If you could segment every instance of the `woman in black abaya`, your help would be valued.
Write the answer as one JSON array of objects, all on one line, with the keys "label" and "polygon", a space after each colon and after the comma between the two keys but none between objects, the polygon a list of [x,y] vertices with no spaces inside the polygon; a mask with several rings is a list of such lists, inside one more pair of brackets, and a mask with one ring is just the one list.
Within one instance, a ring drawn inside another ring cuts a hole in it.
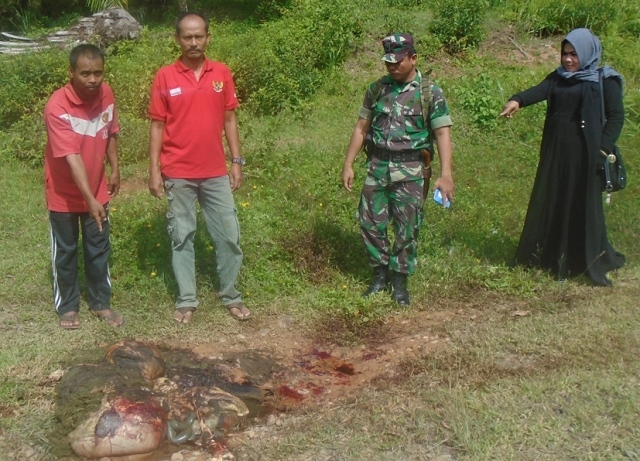
[{"label": "woman in black abaya", "polygon": [[[607,272],[620,268],[625,264],[625,257],[614,250],[608,240],[603,209],[601,185],[598,169],[604,161],[602,152],[611,153],[625,121],[622,99],[622,77],[608,65],[598,71],[601,54],[600,40],[586,28],[572,30],[562,42],[561,65],[539,84],[512,97],[504,107],[500,115],[510,117],[521,108],[546,100],[547,108],[540,153],[540,159],[524,226],[516,254],[516,263],[548,269],[559,279],[586,273],[597,285],[609,286],[612,282],[606,277]],[[602,121],[599,76],[601,72],[603,77],[603,94],[606,122]]]}]

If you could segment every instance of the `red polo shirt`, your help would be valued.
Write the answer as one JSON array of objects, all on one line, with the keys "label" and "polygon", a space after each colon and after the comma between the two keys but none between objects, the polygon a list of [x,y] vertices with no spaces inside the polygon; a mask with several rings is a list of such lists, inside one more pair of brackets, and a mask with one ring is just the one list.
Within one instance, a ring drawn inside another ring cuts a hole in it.
[{"label": "red polo shirt", "polygon": [[56,90],[49,99],[44,109],[44,119],[47,135],[47,141],[45,151],[45,193],[48,210],[59,212],[87,212],[88,207],[72,176],[70,167],[65,157],[71,154],[80,154],[87,172],[90,187],[95,198],[103,205],[109,201],[104,163],[109,136],[120,131],[118,123],[113,93],[110,87],[103,83],[98,95],[92,103],[86,103],[79,98],[69,82],[65,87]]},{"label": "red polo shirt", "polygon": [[226,65],[205,58],[200,80],[196,80],[194,72],[183,64],[180,60],[159,70],[153,81],[149,113],[151,118],[165,123],[160,159],[162,174],[168,177],[186,179],[219,177],[228,174],[227,169],[222,138],[225,111],[236,109],[238,105],[232,74]]}]

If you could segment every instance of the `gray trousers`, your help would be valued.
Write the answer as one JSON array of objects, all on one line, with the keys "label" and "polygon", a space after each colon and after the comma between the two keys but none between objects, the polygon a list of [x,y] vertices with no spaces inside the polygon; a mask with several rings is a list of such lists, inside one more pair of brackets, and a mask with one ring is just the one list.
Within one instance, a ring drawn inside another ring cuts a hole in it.
[{"label": "gray trousers", "polygon": [[[111,283],[108,262],[110,251],[110,228],[108,219],[102,225],[102,230],[100,234],[96,221],[87,213],[67,213],[49,211],[54,304],[56,312],[60,315],[73,311],[78,312],[80,300],[80,289],[78,277],[78,244],[81,231],[84,262],[84,270],[87,289],[89,309],[94,310],[110,309]],[[105,205],[105,209],[108,218],[108,205]]]},{"label": "gray trousers", "polygon": [[242,264],[243,254],[240,248],[240,232],[237,214],[230,187],[229,177],[226,175],[221,177],[202,179],[182,179],[164,178],[164,186],[169,205],[168,217],[168,232],[172,241],[172,264],[179,291],[176,303],[176,308],[189,307],[197,308],[195,265],[194,241],[196,230],[196,201],[200,204],[208,232],[214,244],[217,274],[219,279],[219,295],[224,305],[242,301],[241,294],[236,288],[236,281]]}]

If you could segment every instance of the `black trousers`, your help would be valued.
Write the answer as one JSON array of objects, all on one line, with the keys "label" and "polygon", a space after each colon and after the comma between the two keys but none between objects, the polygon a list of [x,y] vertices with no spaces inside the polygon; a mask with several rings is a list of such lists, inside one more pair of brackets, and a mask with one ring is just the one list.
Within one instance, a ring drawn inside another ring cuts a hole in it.
[{"label": "black trousers", "polygon": [[[87,287],[89,308],[93,310],[102,310],[110,308],[111,284],[108,262],[110,253],[109,220],[102,223],[102,232],[99,232],[97,222],[87,213],[67,213],[49,211],[54,304],[56,312],[61,315],[71,311],[78,312],[80,300],[80,289],[78,277],[78,244],[81,230],[83,247],[85,279]],[[105,209],[108,218],[108,205]]]}]

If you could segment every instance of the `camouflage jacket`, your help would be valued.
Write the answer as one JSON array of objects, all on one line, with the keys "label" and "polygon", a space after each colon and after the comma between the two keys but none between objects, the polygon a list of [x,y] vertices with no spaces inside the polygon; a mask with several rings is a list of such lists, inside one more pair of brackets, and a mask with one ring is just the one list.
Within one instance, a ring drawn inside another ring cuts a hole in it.
[{"label": "camouflage jacket", "polygon": [[[379,148],[392,151],[427,149],[433,153],[429,131],[425,125],[425,118],[422,114],[422,106],[420,97],[422,74],[418,71],[413,81],[406,83],[397,83],[388,75],[369,85],[361,108],[358,113],[359,117],[371,121],[371,127],[367,136],[367,141],[373,141],[373,145]],[[443,92],[435,83],[430,82],[432,97],[429,118],[432,130],[442,127],[451,126],[452,122]]]},{"label": "camouflage jacket", "polygon": [[[361,118],[371,121],[371,127],[367,135],[367,142],[372,143],[378,148],[393,151],[426,149],[433,152],[431,139],[422,114],[421,88],[422,74],[418,71],[414,81],[400,84],[387,75],[369,85],[363,104],[358,113]],[[400,162],[372,157],[367,161],[367,175],[364,185],[384,185],[395,182],[423,180],[423,160]],[[442,127],[453,125],[442,89],[430,81],[430,90],[432,97],[429,106],[429,117],[432,130]]]}]

